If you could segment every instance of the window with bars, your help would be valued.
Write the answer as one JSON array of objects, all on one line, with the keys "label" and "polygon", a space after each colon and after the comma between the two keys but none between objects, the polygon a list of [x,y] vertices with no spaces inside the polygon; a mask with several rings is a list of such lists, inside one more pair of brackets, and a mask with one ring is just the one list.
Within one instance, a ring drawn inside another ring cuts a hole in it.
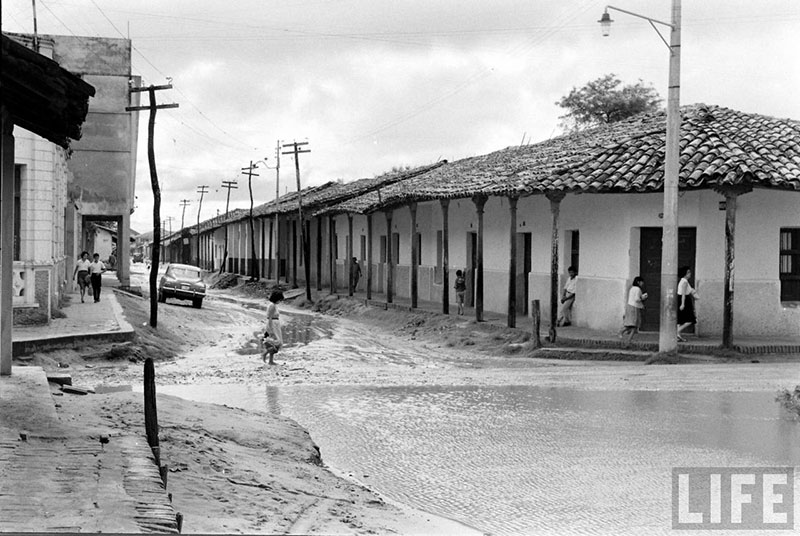
[{"label": "window with bars", "polygon": [[779,274],[781,289],[781,301],[800,301],[800,228],[781,228],[780,235]]}]

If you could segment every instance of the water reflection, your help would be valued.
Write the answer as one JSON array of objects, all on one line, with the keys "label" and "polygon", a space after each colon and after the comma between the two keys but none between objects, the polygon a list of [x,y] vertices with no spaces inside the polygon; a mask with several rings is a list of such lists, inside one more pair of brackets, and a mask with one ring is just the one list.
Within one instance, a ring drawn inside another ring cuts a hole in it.
[{"label": "water reflection", "polygon": [[[226,404],[283,413],[308,428],[328,465],[356,478],[390,498],[457,520],[495,534],[568,533],[667,533],[670,527],[670,471],[673,466],[721,466],[800,465],[800,424],[791,421],[769,393],[642,391],[597,391],[519,386],[491,387],[270,387],[224,386]],[[179,386],[161,391],[196,399],[205,399],[214,388]]]}]

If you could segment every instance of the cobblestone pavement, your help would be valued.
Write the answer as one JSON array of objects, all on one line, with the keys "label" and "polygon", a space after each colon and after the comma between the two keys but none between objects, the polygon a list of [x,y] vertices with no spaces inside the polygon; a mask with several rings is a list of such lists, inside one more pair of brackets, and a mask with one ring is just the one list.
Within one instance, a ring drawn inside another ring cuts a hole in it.
[{"label": "cobblestone pavement", "polygon": [[143,438],[116,434],[106,429],[83,430],[66,424],[59,420],[44,371],[36,367],[14,367],[11,376],[0,377],[0,399],[3,409],[0,413],[0,532],[101,532],[124,533],[148,531],[177,532],[177,521],[149,449]]}]

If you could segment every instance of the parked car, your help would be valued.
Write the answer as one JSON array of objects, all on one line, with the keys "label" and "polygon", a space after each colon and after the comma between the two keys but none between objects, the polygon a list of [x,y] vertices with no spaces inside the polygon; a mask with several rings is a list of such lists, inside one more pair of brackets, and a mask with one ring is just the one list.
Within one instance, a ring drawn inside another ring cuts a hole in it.
[{"label": "parked car", "polygon": [[140,263],[144,261],[144,257],[143,253],[134,253],[132,259],[134,263]]},{"label": "parked car", "polygon": [[158,302],[165,303],[167,298],[173,298],[192,301],[193,307],[198,308],[202,307],[202,302],[206,294],[206,286],[202,279],[202,274],[200,268],[189,265],[170,263],[167,267],[163,276],[161,277],[158,289]]}]

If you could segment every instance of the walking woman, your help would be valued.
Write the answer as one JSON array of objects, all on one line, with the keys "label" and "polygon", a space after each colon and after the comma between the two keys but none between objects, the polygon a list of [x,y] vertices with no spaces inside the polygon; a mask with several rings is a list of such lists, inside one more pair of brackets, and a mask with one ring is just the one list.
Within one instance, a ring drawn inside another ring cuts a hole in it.
[{"label": "walking woman", "polygon": [[271,293],[267,310],[267,325],[262,342],[262,361],[270,365],[274,365],[274,354],[278,352],[283,344],[283,337],[277,304],[284,300],[284,295],[280,290],[276,290]]},{"label": "walking woman", "polygon": [[693,275],[689,266],[684,266],[679,269],[680,279],[677,290],[678,300],[677,323],[677,341],[686,343],[686,339],[680,334],[686,329],[696,323],[696,319],[694,302],[698,295],[689,282],[689,278]]},{"label": "walking woman", "polygon": [[80,256],[80,259],[76,263],[73,278],[77,277],[77,281],[80,291],[81,303],[84,303],[84,298],[89,281],[89,269],[91,262],[89,259],[89,254],[87,251],[83,251]]},{"label": "walking woman", "polygon": [[642,315],[644,308],[644,302],[647,298],[648,294],[643,292],[644,285],[644,281],[642,277],[638,276],[634,279],[628,295],[623,323],[623,327],[619,334],[626,342],[626,344],[630,344],[634,336],[641,329]]}]

